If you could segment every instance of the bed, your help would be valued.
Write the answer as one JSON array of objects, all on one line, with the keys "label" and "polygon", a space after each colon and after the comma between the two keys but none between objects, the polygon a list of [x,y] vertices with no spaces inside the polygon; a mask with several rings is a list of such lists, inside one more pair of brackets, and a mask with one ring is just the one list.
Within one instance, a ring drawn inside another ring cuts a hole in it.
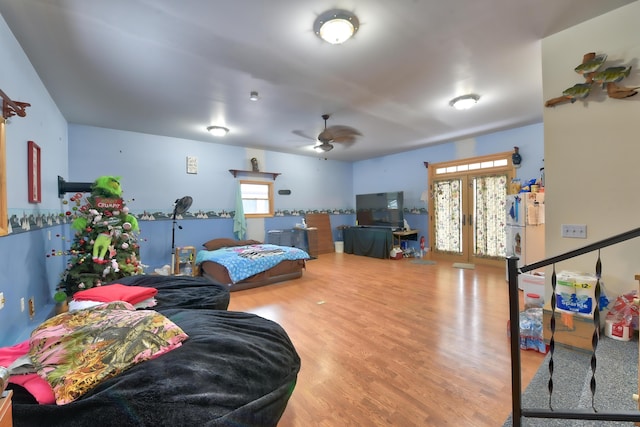
[{"label": "bed", "polygon": [[117,281],[125,285],[153,287],[157,289],[157,305],[151,310],[134,310],[138,312],[156,312],[178,327],[188,336],[177,347],[154,358],[135,364],[117,375],[103,381],[76,399],[65,404],[39,404],[26,387],[10,383],[9,388],[13,389],[13,418],[15,426],[84,426],[98,424],[102,426],[149,426],[182,425],[223,426],[235,425],[250,426],[276,426],[294,389],[300,366],[300,359],[286,332],[276,323],[253,314],[228,311],[229,291],[223,286],[214,284],[204,277],[134,276]]},{"label": "bed", "polygon": [[266,244],[253,240],[237,240],[225,238],[219,238],[208,241],[202,245],[206,248],[198,252],[196,262],[199,268],[199,274],[218,284],[224,285],[231,291],[235,291],[258,287],[302,277],[303,271],[306,267],[306,261],[311,258],[308,253],[298,248]]}]

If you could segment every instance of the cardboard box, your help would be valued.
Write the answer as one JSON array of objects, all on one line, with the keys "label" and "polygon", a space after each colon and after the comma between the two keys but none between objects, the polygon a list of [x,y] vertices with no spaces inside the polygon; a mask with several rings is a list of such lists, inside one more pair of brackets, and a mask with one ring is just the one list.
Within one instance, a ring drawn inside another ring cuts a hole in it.
[{"label": "cardboard box", "polygon": [[[594,327],[593,318],[556,310],[555,315],[555,330],[554,339],[556,343],[588,351],[592,351],[592,339],[594,331]],[[543,310],[543,332],[544,340],[547,345],[550,342],[551,334],[550,324],[551,316],[550,306],[546,306]]]}]

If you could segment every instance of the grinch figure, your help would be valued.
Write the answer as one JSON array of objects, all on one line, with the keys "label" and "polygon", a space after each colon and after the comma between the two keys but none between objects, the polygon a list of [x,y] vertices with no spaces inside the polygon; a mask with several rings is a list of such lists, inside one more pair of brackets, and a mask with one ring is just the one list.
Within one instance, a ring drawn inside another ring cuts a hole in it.
[{"label": "grinch figure", "polygon": [[91,185],[91,195],[85,198],[80,192],[69,198],[75,205],[76,216],[71,225],[75,233],[69,253],[70,257],[67,268],[63,273],[59,288],[64,289],[68,296],[72,296],[75,292],[110,282],[119,278],[143,273],[143,267],[139,260],[139,247],[137,237],[139,231],[137,219],[130,214],[121,197],[122,193],[119,176],[101,176]]}]

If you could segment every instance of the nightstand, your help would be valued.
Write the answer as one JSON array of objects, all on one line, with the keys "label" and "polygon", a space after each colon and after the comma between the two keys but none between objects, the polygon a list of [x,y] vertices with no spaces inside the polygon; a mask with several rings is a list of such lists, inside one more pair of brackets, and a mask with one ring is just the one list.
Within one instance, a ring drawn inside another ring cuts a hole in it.
[{"label": "nightstand", "polygon": [[12,398],[13,390],[7,390],[2,393],[0,400],[0,427],[13,427],[12,416]]}]

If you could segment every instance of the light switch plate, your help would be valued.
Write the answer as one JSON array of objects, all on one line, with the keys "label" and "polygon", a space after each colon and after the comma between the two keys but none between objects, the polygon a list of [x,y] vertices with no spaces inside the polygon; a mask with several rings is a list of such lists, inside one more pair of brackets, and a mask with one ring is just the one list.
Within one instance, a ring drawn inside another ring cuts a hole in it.
[{"label": "light switch plate", "polygon": [[587,226],[584,224],[562,224],[561,229],[561,237],[568,238],[580,238],[587,239]]}]

